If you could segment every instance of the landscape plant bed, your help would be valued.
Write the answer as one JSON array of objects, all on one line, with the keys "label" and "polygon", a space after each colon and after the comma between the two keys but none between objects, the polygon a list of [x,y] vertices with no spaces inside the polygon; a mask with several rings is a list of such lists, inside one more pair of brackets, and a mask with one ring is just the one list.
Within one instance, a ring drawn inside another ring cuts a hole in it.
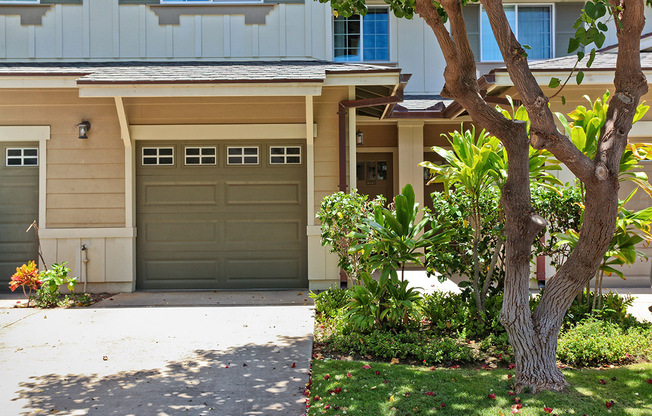
[{"label": "landscape plant bed", "polygon": [[[58,307],[85,307],[90,306],[101,301],[105,299],[110,298],[116,294],[112,293],[102,292],[100,293],[86,293],[83,298],[83,302],[72,299],[69,300],[67,305],[62,305]],[[36,308],[33,302],[29,302],[29,305],[27,299],[21,299],[15,302],[14,308]]]},{"label": "landscape plant bed", "polygon": [[442,415],[487,416],[519,414],[528,415],[543,415],[547,414],[648,416],[652,415],[652,363],[642,363],[618,367],[605,367],[586,369],[562,369],[569,384],[564,394],[544,392],[535,395],[523,393],[517,395],[512,391],[513,370],[499,368],[492,371],[476,368],[445,369],[432,367],[363,361],[321,360],[312,361],[312,381],[305,393],[308,399],[308,415],[354,415],[358,416],[409,415]]}]

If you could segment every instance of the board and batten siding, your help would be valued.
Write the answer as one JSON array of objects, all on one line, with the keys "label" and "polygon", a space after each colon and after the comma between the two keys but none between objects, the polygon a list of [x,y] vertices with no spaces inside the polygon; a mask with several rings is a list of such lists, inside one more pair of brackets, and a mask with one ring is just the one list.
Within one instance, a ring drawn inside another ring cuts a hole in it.
[{"label": "board and batten siding", "polygon": [[147,4],[120,4],[116,1],[89,1],[79,5],[54,5],[42,16],[42,25],[22,25],[18,15],[0,15],[0,59],[9,60],[39,59],[46,60],[61,59],[73,61],[91,59],[95,60],[186,59],[251,59],[260,58],[327,59],[332,56],[332,41],[328,41],[331,31],[331,15],[329,7],[314,1],[308,1],[304,4],[274,4],[263,24],[245,24],[245,18],[243,14],[223,15],[181,15],[179,25],[159,24],[159,18]]}]

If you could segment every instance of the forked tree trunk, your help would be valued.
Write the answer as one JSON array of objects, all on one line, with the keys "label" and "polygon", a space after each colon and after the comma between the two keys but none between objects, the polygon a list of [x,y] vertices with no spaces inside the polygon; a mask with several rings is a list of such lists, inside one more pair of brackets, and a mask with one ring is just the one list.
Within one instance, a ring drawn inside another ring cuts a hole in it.
[{"label": "forked tree trunk", "polygon": [[[475,61],[468,39],[460,0],[439,0],[439,4],[445,9],[449,22],[447,26],[431,0],[416,0],[415,10],[433,30],[446,61],[444,75],[446,83],[440,95],[455,99],[466,109],[476,125],[489,131],[501,140],[509,155],[509,173],[501,198],[506,220],[505,233],[505,290],[501,320],[507,331],[516,356],[515,389],[519,391],[529,387],[534,391],[563,389],[567,383],[556,365],[557,340],[564,315],[574,299],[594,276],[611,239],[616,221],[619,165],[640,97],[647,92],[647,82],[640,67],[640,36],[644,23],[644,2],[640,0],[609,0],[611,5],[618,8],[616,29],[619,45],[614,82],[615,93],[610,100],[606,123],[601,133],[596,156],[591,160],[576,148],[568,138],[559,133],[547,99],[528,66],[525,51],[512,33],[501,0],[480,0],[486,12],[509,74],[530,118],[531,125],[529,141],[523,124],[506,119],[485,101],[477,81]],[[578,243],[565,263],[549,281],[537,310],[532,315],[529,308],[529,264],[532,245],[537,234],[545,225],[545,220],[534,213],[530,203],[528,160],[528,147],[530,143],[535,149],[548,149],[581,180],[586,188],[586,209]]]}]

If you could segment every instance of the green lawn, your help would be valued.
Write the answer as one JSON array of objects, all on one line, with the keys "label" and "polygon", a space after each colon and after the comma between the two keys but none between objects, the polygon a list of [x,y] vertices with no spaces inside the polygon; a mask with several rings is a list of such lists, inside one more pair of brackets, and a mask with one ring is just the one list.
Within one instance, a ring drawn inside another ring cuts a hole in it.
[{"label": "green lawn", "polygon": [[[314,360],[312,369],[311,406],[308,415],[353,415],[357,416],[406,415],[450,415],[479,416],[512,415],[518,397],[522,406],[516,414],[529,415],[545,415],[544,407],[552,408],[552,415],[643,415],[652,416],[652,385],[646,381],[652,377],[652,364],[648,363],[603,370],[564,370],[569,386],[565,394],[545,392],[535,395],[527,394],[511,395],[509,375],[514,372],[504,369],[490,371],[467,369],[430,369],[426,367],[368,362],[327,360]],[[606,405],[606,401],[615,401],[609,410]],[[372,366],[365,370],[364,365]],[[494,393],[495,399],[490,398]]]}]

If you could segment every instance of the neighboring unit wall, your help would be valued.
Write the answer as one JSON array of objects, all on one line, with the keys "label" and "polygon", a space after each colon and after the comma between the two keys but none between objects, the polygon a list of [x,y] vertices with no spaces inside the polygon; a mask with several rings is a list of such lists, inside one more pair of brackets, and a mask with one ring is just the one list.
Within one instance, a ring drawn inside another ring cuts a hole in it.
[{"label": "neighboring unit wall", "polygon": [[[39,224],[41,241],[46,264],[67,262],[74,275],[90,282],[110,283],[105,290],[130,290],[132,277],[131,264],[133,257],[133,230],[125,228],[125,180],[124,149],[112,99],[79,99],[77,89],[5,89],[0,91],[0,125],[50,125],[50,140],[46,140],[46,153],[47,159],[45,189],[45,223]],[[78,139],[77,125],[83,120],[91,121],[91,130],[87,140]],[[87,273],[83,266],[81,247],[85,243],[87,248]]]},{"label": "neighboring unit wall", "polygon": [[[324,88],[321,96],[314,98],[314,122],[318,125],[317,136],[314,141],[315,156],[314,199],[313,216],[319,211],[321,202],[324,197],[338,191],[339,154],[338,143],[339,135],[337,110],[339,102],[349,99],[349,87],[344,87]],[[311,289],[325,289],[339,284],[339,272],[336,255],[328,253],[328,248],[321,245],[319,222],[317,220],[314,226],[308,226],[308,236],[309,276]]]}]

